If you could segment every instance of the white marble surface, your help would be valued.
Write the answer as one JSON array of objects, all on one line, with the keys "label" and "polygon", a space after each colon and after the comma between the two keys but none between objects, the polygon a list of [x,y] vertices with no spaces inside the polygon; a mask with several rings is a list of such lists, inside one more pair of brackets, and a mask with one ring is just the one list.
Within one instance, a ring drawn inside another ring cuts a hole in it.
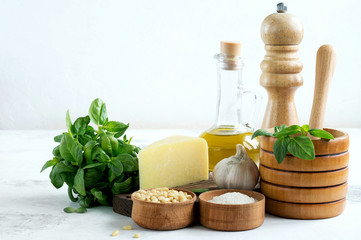
[{"label": "white marble surface", "polygon": [[[134,223],[131,218],[119,215],[113,212],[111,207],[98,207],[90,209],[86,214],[68,214],[63,212],[63,208],[67,206],[77,206],[68,199],[65,186],[58,190],[53,187],[48,179],[49,169],[40,174],[40,170],[45,161],[51,158],[51,150],[57,144],[52,141],[53,137],[62,131],[0,131],[0,240],[24,239],[131,239],[135,233],[141,233],[141,239],[218,239],[222,238],[233,239],[328,239],[360,239],[361,189],[361,163],[358,149],[361,144],[361,129],[343,129],[350,134],[351,143],[350,148],[350,159],[349,188],[346,208],[343,214],[335,218],[322,220],[293,220],[281,218],[266,214],[265,223],[260,227],[253,230],[241,232],[223,232],[210,230],[199,225],[192,226],[185,229],[173,231],[153,231],[141,228]],[[174,134],[198,135],[200,131],[182,130],[129,130],[128,136],[134,136],[134,143],[142,147],[155,140]],[[131,224],[135,229],[130,231],[120,230],[122,226]],[[109,236],[115,229],[119,229],[121,233],[116,237]]]}]

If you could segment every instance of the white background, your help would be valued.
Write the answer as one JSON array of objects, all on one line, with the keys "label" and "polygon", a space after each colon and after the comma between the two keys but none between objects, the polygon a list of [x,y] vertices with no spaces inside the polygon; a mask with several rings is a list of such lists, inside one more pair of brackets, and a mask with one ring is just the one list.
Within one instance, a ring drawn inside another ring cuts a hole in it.
[{"label": "white background", "polygon": [[[86,114],[91,101],[98,96],[106,102],[110,119],[130,123],[132,128],[193,128],[204,129],[210,127],[214,120],[217,93],[216,70],[213,55],[219,51],[219,40],[240,40],[244,42],[243,55],[246,59],[244,74],[246,83],[264,94],[263,112],[267,98],[265,90],[259,86],[260,69],[259,65],[265,53],[260,36],[260,27],[264,18],[275,11],[277,1],[205,0],[151,0],[116,1],[98,0],[0,0],[0,129],[48,129],[65,128],[65,113],[69,108],[73,120],[77,117]],[[326,43],[334,45],[338,51],[339,57],[329,96],[325,126],[336,128],[343,127],[361,127],[361,76],[361,1],[339,1],[287,1],[289,12],[298,16],[304,24],[305,34],[300,47],[299,55],[303,64],[304,85],[296,93],[296,104],[301,124],[308,122],[313,96],[316,54],[318,47]]]}]

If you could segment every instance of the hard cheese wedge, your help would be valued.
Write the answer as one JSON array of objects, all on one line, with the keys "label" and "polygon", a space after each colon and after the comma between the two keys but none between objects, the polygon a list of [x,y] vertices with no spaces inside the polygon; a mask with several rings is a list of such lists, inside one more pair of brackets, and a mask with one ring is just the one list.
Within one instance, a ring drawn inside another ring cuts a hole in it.
[{"label": "hard cheese wedge", "polygon": [[138,156],[139,162],[140,188],[145,189],[161,187],[173,187],[208,179],[208,149],[207,142],[201,138],[175,135],[156,142],[148,146],[140,151]]}]

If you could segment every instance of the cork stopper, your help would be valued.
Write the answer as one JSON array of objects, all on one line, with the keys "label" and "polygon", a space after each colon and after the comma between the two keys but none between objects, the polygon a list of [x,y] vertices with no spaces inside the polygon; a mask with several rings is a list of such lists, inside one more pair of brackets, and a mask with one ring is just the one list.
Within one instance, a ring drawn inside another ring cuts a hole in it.
[{"label": "cork stopper", "polygon": [[279,3],[277,6],[277,13],[272,14],[266,17],[263,22],[261,28],[261,37],[264,43],[268,45],[298,45],[302,41],[304,33],[304,28],[302,22],[295,16],[291,14],[287,13],[287,6],[283,3]]},{"label": "cork stopper", "polygon": [[221,41],[220,45],[221,49],[221,53],[228,55],[237,56],[241,56],[242,48],[242,43],[239,41]]}]

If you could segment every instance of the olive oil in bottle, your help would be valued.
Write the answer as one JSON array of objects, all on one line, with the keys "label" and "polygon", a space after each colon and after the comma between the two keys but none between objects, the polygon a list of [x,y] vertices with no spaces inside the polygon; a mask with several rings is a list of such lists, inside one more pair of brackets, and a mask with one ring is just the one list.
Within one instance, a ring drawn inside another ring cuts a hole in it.
[{"label": "olive oil in bottle", "polygon": [[241,144],[246,148],[247,153],[254,162],[257,163],[259,162],[259,144],[257,139],[251,140],[252,132],[235,133],[231,134],[227,133],[229,132],[227,128],[218,128],[202,133],[200,137],[205,139],[208,143],[209,159],[209,170],[212,171],[216,164],[223,159],[233,155],[237,152],[235,147],[237,144]]},{"label": "olive oil in bottle", "polygon": [[254,97],[254,110],[259,109],[260,100],[260,96],[253,91],[245,88],[242,81],[243,58],[241,56],[241,42],[221,42],[221,53],[215,55],[215,59],[217,60],[218,72],[219,94],[217,108],[217,119],[213,127],[202,133],[200,137],[204,138],[208,142],[209,158],[209,170],[212,171],[216,164],[223,159],[236,154],[236,144],[242,144],[250,157],[255,163],[259,163],[259,147],[258,138],[250,140],[253,133],[252,122],[256,111],[253,111],[247,122],[243,124],[244,116],[241,116],[242,111],[243,97],[246,94],[252,94]]}]

